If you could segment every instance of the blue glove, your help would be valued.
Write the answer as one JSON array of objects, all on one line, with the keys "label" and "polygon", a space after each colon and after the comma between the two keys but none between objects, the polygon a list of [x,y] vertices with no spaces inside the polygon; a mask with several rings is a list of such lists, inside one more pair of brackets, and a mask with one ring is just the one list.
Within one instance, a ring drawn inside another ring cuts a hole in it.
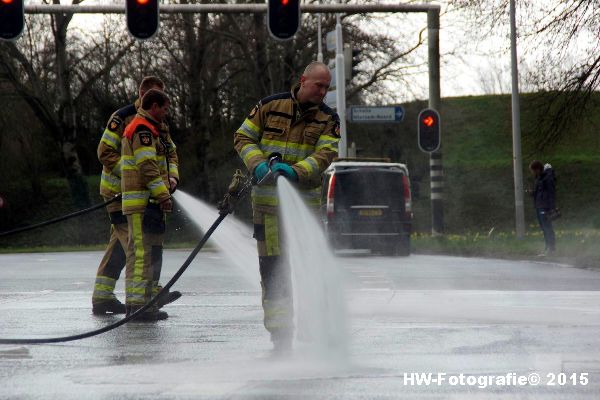
[{"label": "blue glove", "polygon": [[276,164],[271,167],[271,171],[275,173],[277,172],[292,181],[298,181],[298,176],[294,169],[289,165],[280,162]]},{"label": "blue glove", "polygon": [[255,178],[259,181],[269,172],[269,169],[267,161],[263,161],[255,168],[253,173]]}]

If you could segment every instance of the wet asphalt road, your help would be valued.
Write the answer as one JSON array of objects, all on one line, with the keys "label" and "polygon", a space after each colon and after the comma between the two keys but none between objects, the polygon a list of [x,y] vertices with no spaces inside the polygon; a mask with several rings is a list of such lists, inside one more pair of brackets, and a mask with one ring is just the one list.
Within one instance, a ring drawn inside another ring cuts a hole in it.
[{"label": "wet asphalt road", "polygon": [[[216,253],[202,252],[174,288],[183,292],[182,299],[166,307],[170,319],[156,323],[129,324],[99,336],[69,343],[41,345],[0,345],[0,399],[330,399],[429,398],[551,398],[600,398],[600,273],[555,264],[426,256],[392,258],[360,256],[339,258],[347,280],[346,294],[349,313],[349,350],[346,356],[300,343],[289,357],[275,357],[263,326],[257,271],[242,272]],[[97,252],[0,255],[0,338],[65,336],[99,328],[118,318],[92,316],[90,299],[95,271],[102,254]],[[166,251],[163,278],[171,277],[187,256],[186,251]],[[531,374],[539,374],[540,384],[511,384],[510,378],[533,379]],[[414,373],[431,373],[438,382],[417,382]],[[117,294],[123,299],[123,285],[120,280]],[[481,379],[497,379],[485,387]]]}]

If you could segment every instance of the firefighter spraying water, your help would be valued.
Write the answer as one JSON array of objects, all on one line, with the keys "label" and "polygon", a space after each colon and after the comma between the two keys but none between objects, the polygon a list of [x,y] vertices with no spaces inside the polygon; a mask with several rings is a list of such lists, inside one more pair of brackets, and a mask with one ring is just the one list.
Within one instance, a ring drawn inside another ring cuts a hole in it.
[{"label": "firefighter spraying water", "polygon": [[[325,63],[313,62],[306,67],[298,83],[289,92],[272,95],[259,101],[236,132],[234,138],[234,146],[248,170],[262,184],[253,187],[252,194],[254,237],[257,242],[262,291],[262,303],[264,314],[264,326],[269,331],[275,351],[287,351],[291,349],[294,332],[292,290],[289,264],[285,257],[285,250],[280,246],[281,232],[279,201],[275,184],[276,179],[263,181],[270,174],[282,176],[297,184],[303,200],[311,207],[316,208],[320,203],[320,186],[322,173],[337,155],[339,138],[339,116],[322,102],[331,83],[331,73]],[[278,157],[268,157],[274,153],[281,153],[281,161],[276,162]]]}]

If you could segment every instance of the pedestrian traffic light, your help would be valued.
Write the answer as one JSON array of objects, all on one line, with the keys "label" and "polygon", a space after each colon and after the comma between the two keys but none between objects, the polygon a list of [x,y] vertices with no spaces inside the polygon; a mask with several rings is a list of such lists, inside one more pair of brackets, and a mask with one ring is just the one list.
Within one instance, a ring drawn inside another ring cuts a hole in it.
[{"label": "pedestrian traffic light", "polygon": [[157,33],[159,25],[159,9],[158,0],[126,0],[126,11],[127,27],[132,36],[133,36],[137,39],[144,40],[152,38]]},{"label": "pedestrian traffic light", "polygon": [[24,28],[24,0],[0,0],[0,39],[5,40],[15,40],[20,36]]},{"label": "pedestrian traffic light", "polygon": [[288,40],[292,38],[298,30],[300,22],[300,0],[268,0],[268,13],[267,17],[268,21],[268,29],[271,36],[278,40]]},{"label": "pedestrian traffic light", "polygon": [[437,151],[440,146],[440,117],[437,111],[430,109],[425,109],[418,115],[418,145],[421,150],[429,153]]}]

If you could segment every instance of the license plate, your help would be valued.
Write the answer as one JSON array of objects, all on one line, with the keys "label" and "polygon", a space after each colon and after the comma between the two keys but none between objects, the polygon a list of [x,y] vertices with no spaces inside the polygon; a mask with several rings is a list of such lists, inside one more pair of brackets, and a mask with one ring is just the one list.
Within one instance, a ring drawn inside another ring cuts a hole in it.
[{"label": "license plate", "polygon": [[364,210],[359,210],[359,215],[368,217],[381,216],[383,215],[383,211],[380,209],[362,209]]}]

